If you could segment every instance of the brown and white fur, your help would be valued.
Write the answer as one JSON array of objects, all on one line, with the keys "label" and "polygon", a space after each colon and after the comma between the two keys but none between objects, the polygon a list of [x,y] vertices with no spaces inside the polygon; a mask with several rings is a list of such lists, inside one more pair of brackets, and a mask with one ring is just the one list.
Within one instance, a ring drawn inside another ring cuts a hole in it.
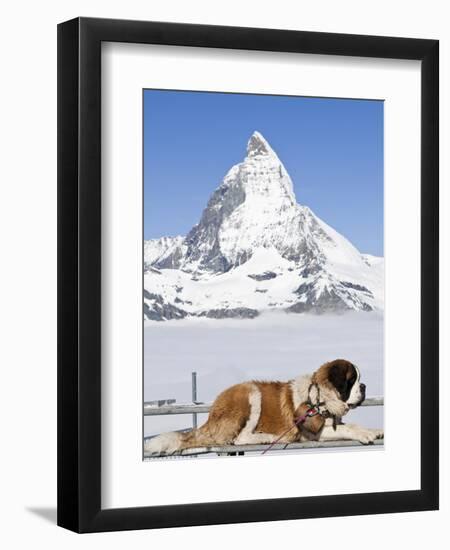
[{"label": "brown and white fur", "polygon": [[[334,440],[356,440],[365,444],[372,443],[375,439],[383,437],[383,432],[379,430],[367,429],[354,424],[343,424],[340,419],[351,409],[361,404],[365,397],[365,385],[361,383],[359,369],[349,361],[339,359],[323,364],[313,375],[302,375],[293,380],[285,382],[249,381],[232,386],[221,393],[212,404],[207,421],[200,427],[189,432],[175,432],[165,433],[146,441],[144,448],[147,454],[171,454],[184,449],[221,445],[269,444],[275,441],[281,436],[280,442],[287,443],[309,440],[329,441]],[[298,416],[307,404],[317,404],[320,400],[321,421],[316,429],[306,423],[290,430]]]}]

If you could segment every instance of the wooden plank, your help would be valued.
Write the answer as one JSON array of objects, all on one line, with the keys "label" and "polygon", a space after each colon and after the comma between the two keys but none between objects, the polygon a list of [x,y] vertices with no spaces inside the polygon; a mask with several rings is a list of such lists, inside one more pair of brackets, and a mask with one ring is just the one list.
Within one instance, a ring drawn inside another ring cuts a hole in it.
[{"label": "wooden plank", "polygon": [[211,408],[211,403],[203,404],[179,404],[165,405],[160,407],[149,405],[148,403],[144,403],[144,415],[147,416],[165,415],[182,414],[205,413],[209,412],[210,406]]},{"label": "wooden plank", "polygon": [[173,404],[176,403],[176,399],[161,399],[157,400],[154,400],[147,402],[146,401],[146,405],[154,407],[160,407]]},{"label": "wooden plank", "polygon": [[[144,405],[144,415],[147,416],[168,415],[179,414],[208,413],[212,403],[193,403],[164,405],[159,407],[147,402]],[[380,406],[384,405],[384,397],[368,397],[360,406]]]},{"label": "wooden plank", "polygon": [[[144,452],[144,459],[153,459],[186,456],[195,456],[203,454],[213,453],[221,455],[227,455],[230,453],[237,453],[262,452],[267,449],[268,445],[228,445],[226,446],[219,446],[203,447],[188,449],[170,454],[166,454],[154,456]],[[338,448],[346,448],[351,447],[364,448],[376,446],[382,446],[384,443],[384,439],[380,439],[369,445],[365,445],[357,441],[311,441],[299,443],[290,443],[292,444],[281,443],[274,445],[269,452],[276,451],[317,449]]]}]

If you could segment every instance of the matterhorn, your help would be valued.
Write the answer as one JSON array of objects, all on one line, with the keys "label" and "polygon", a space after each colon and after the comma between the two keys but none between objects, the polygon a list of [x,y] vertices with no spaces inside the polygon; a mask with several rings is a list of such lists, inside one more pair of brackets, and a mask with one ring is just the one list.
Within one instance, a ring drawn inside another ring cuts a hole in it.
[{"label": "matterhorn", "polygon": [[297,203],[291,179],[278,156],[263,136],[256,130],[249,139],[245,159],[231,168],[210,198],[198,222],[186,235],[149,240],[144,242],[144,320],[161,321],[191,317],[222,318],[253,318],[270,310],[279,310],[292,314],[342,313],[353,310],[371,311],[383,309],[383,258],[360,253],[349,241],[316,216],[308,207]]}]

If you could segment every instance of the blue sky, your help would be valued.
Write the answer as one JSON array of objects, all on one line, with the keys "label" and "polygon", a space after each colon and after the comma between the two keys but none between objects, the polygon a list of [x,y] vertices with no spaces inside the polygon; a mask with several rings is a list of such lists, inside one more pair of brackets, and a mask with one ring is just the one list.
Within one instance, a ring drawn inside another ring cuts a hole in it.
[{"label": "blue sky", "polygon": [[379,101],[195,92],[144,90],[144,239],[185,234],[199,219],[209,197],[231,166],[244,160],[248,139],[255,129],[261,132],[280,158],[292,178],[298,203],[308,206],[323,220],[345,236],[362,252],[383,256],[383,103]]}]

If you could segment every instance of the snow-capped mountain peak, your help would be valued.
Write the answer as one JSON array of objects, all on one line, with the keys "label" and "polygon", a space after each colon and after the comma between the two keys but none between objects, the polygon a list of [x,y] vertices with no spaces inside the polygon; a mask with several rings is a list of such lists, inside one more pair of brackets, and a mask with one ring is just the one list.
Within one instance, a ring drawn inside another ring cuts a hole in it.
[{"label": "snow-capped mountain peak", "polygon": [[273,150],[265,139],[260,132],[254,131],[252,135],[248,141],[247,148],[247,157],[253,157],[261,155],[272,155],[277,156]]},{"label": "snow-capped mountain peak", "polygon": [[[247,155],[242,162],[233,166],[209,199],[198,224],[194,225],[185,238],[163,238],[147,242],[145,246],[145,268],[153,268],[152,274],[146,277],[146,289],[151,296],[159,296],[146,303],[150,311],[157,310],[156,317],[177,318],[189,315],[202,315],[209,311],[214,316],[253,316],[262,310],[277,308],[295,312],[355,309],[371,310],[383,308],[383,260],[370,259],[359,252],[348,240],[317,217],[308,207],[299,205],[296,200],[291,179],[278,156],[263,136],[256,130],[247,142]],[[259,273],[247,273],[255,269],[258,264]]]}]

